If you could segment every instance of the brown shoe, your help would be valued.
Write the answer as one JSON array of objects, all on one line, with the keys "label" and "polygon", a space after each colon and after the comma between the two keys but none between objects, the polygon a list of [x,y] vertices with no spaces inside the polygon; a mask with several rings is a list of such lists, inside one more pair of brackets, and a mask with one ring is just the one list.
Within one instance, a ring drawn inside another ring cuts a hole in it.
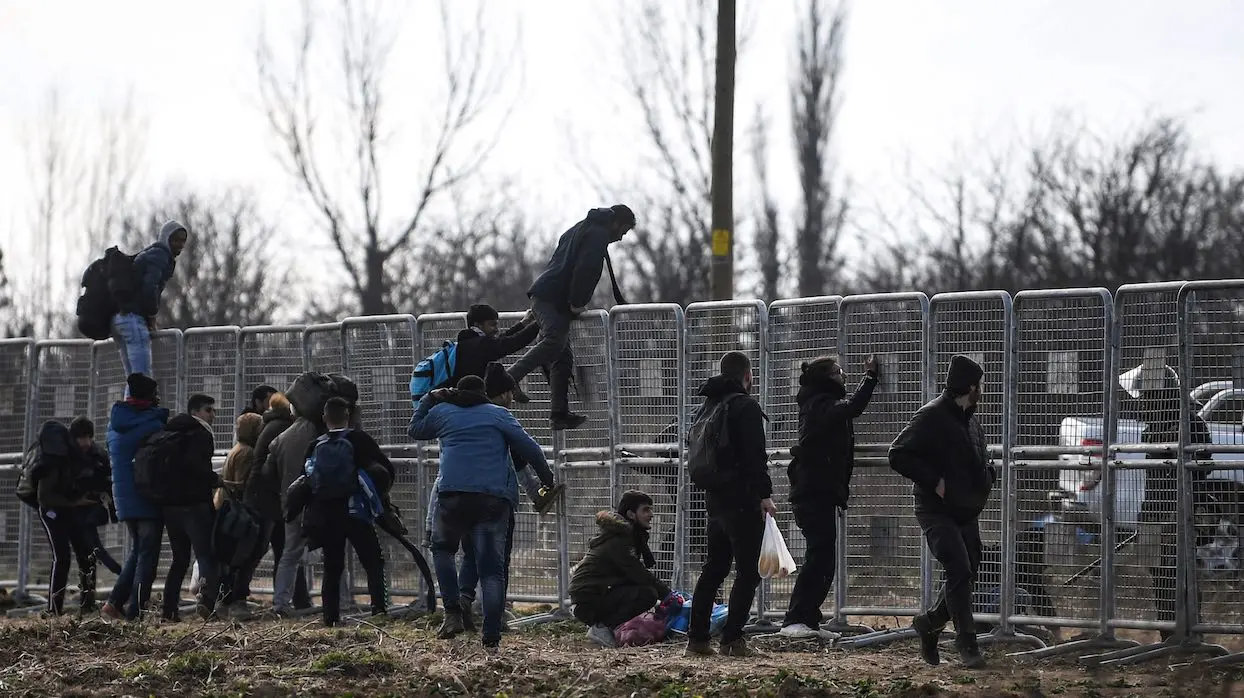
[{"label": "brown shoe", "polygon": [[708,641],[688,640],[684,656],[688,657],[705,656],[712,656],[716,654],[710,642]]},{"label": "brown shoe", "polygon": [[753,657],[758,656],[757,652],[753,650],[748,646],[745,638],[740,638],[729,643],[723,643],[720,648],[719,652],[722,656],[741,657]]}]

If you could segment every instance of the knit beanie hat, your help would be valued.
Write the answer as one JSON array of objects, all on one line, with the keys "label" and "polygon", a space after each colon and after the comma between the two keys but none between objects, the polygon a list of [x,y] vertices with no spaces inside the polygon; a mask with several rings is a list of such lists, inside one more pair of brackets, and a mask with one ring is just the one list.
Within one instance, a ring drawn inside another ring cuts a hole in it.
[{"label": "knit beanie hat", "polygon": [[983,370],[980,365],[966,356],[960,355],[954,355],[951,360],[945,383],[947,390],[956,395],[965,395],[971,391],[971,387],[979,384],[983,374]]}]

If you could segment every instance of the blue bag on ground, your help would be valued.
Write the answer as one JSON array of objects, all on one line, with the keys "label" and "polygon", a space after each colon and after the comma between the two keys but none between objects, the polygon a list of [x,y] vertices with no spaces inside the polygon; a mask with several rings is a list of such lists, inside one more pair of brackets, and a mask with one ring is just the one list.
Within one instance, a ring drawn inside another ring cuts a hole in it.
[{"label": "blue bag on ground", "polygon": [[457,342],[446,342],[442,349],[420,361],[414,369],[410,383],[410,388],[412,400],[416,407],[422,398],[433,390],[440,387],[447,387],[456,367],[456,358]]},{"label": "blue bag on ground", "polygon": [[[675,592],[685,601],[678,612],[670,614],[667,618],[667,634],[674,632],[685,634],[689,627],[691,611],[694,601],[692,596],[684,592]],[[720,636],[728,614],[728,606],[724,604],[714,604],[713,610],[710,617],[710,636]]]}]

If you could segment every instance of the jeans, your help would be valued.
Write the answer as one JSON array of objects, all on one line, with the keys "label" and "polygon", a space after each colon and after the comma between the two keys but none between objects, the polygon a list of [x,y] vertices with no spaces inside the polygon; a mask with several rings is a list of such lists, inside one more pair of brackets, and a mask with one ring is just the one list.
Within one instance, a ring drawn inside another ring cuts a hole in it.
[{"label": "jeans", "polygon": [[637,616],[650,610],[661,600],[653,586],[619,585],[608,589],[603,597],[577,602],[574,607],[574,616],[588,626],[603,625],[613,629]]},{"label": "jeans", "polygon": [[[474,545],[468,537],[462,540],[464,556],[459,576],[459,591],[461,599],[465,602],[473,603],[476,597],[476,590],[479,585],[479,575],[474,553]],[[508,597],[508,585],[513,543],[513,537],[516,520],[513,512],[511,510],[505,544],[504,588]]]},{"label": "jeans", "polygon": [[[517,471],[517,476],[525,492],[534,503],[536,497],[543,486],[553,483],[552,473],[546,466],[541,473],[537,474],[535,466],[528,465]],[[438,501],[437,493],[441,482],[439,472],[429,496],[429,505],[425,523],[429,538],[431,539],[437,523]]]},{"label": "jeans", "polygon": [[52,564],[49,580],[48,611],[59,614],[63,611],[64,599],[69,573],[71,551],[76,558],[79,571],[81,598],[81,607],[86,608],[93,607],[96,576],[96,568],[94,550],[84,536],[73,508],[45,509],[40,508],[40,520],[48,538],[52,553]]},{"label": "jeans", "polygon": [[367,576],[372,614],[387,613],[388,603],[384,556],[373,524],[350,516],[343,501],[341,508],[327,513],[322,545],[324,565],[324,576],[322,588],[323,617],[326,624],[334,624],[340,620],[342,585],[345,569],[345,546],[348,541],[354,550]]},{"label": "jeans", "polygon": [[214,511],[209,503],[182,506],[163,506],[162,511],[172,554],[164,590],[163,613],[166,618],[176,616],[179,605],[182,586],[191,561],[191,552],[205,581],[201,588],[201,603],[211,608],[215,607],[219,585],[219,570],[213,555],[212,540],[214,521]]},{"label": "jeans", "polygon": [[440,498],[437,532],[433,545],[434,562],[446,614],[462,613],[455,556],[462,541],[470,538],[475,560],[481,580],[483,615],[482,641],[485,646],[497,646],[500,641],[505,599],[505,544],[513,510],[511,503],[505,499],[477,493],[441,493]]},{"label": "jeans", "polygon": [[[307,550],[307,541],[302,529],[301,519],[283,525],[284,534],[282,539],[284,544],[274,575],[274,585],[273,608],[278,611],[288,611],[291,607],[291,603],[298,600],[297,592],[299,587],[306,588],[306,579],[304,561]],[[339,584],[341,606],[348,606],[353,598],[348,584]],[[310,606],[309,594],[306,606]],[[297,581],[300,576],[303,582]]]},{"label": "jeans", "polygon": [[158,561],[163,533],[163,522],[157,519],[128,520],[126,523],[131,542],[131,548],[120,574],[115,581],[108,602],[119,609],[124,607],[123,614],[127,620],[136,620],[148,603]]},{"label": "jeans", "polygon": [[962,647],[976,647],[976,631],[972,605],[972,594],[981,559],[982,546],[977,520],[961,523],[943,514],[926,512],[917,508],[916,517],[930,550],[945,571],[945,581],[936,603],[924,616],[932,627],[939,631],[952,619],[956,629],[956,645]]},{"label": "jeans", "polygon": [[733,562],[736,575],[728,601],[728,614],[721,640],[722,644],[727,644],[742,638],[744,627],[749,617],[756,591],[761,581],[758,566],[765,524],[762,512],[758,508],[728,511],[709,511],[707,529],[707,555],[694,591],[688,638],[695,641],[708,641],[710,637],[710,621],[714,598],[729,574]]},{"label": "jeans", "polygon": [[816,630],[824,618],[820,609],[826,599],[834,579],[836,563],[836,508],[828,505],[795,504],[794,509],[795,520],[806,541],[806,553],[792,590],[789,607],[784,619],[784,626],[802,624]]},{"label": "jeans", "polygon": [[[134,313],[114,315],[113,322],[113,335],[126,376],[136,372],[152,377],[152,353],[150,332],[146,319]],[[127,387],[125,397],[129,396]]]},{"label": "jeans", "polygon": [[570,378],[573,368],[573,354],[569,344],[569,335],[573,316],[549,302],[534,297],[532,309],[541,328],[536,343],[514,363],[509,372],[514,381],[520,381],[539,366],[549,366],[551,411],[553,415],[565,415],[568,411],[568,395]]}]

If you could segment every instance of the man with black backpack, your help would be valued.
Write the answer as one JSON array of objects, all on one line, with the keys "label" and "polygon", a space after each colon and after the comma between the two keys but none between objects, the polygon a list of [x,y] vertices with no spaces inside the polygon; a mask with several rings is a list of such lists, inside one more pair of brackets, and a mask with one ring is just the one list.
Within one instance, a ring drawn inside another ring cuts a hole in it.
[{"label": "man with black backpack", "polygon": [[[585,218],[563,234],[545,270],[530,287],[528,294],[532,301],[532,311],[540,326],[538,342],[510,368],[510,374],[518,385],[530,373],[542,365],[549,368],[552,429],[559,430],[578,428],[587,420],[585,416],[570,413],[568,392],[573,368],[573,356],[568,342],[572,320],[582,313],[591,300],[604,268],[608,267],[617,304],[626,304],[616,281],[608,251],[609,245],[622,239],[636,224],[635,215],[629,207],[619,204],[611,207],[590,210]],[[530,401],[519,387],[514,393],[520,404]]]},{"label": "man with black backpack", "polygon": [[[172,555],[164,589],[163,618],[173,623],[180,620],[179,609],[181,589],[193,555],[204,581],[197,605],[199,615],[205,619],[210,617],[215,608],[219,579],[212,547],[214,512],[212,504],[213,490],[222,483],[211,465],[216,443],[212,426],[216,412],[214,397],[196,393],[189,398],[186,412],[170,419],[163,434],[150,440],[138,456],[138,483],[141,489],[146,488],[150,497],[160,503],[162,518],[168,534]],[[147,463],[148,474],[142,473],[145,458]]]},{"label": "man with black backpack", "polygon": [[152,375],[151,333],[156,330],[156,318],[165,286],[175,271],[176,259],[184,249],[188,239],[188,230],[179,222],[172,219],[163,225],[157,241],[136,255],[127,269],[125,263],[110,264],[108,284],[116,309],[113,321],[113,333],[126,374],[137,373]]},{"label": "man with black backpack", "polygon": [[791,502],[795,519],[807,543],[805,557],[794,585],[781,633],[785,637],[833,640],[838,635],[820,628],[822,617],[820,608],[826,599],[835,574],[837,528],[837,509],[846,509],[854,460],[854,437],[853,420],[861,415],[867,407],[877,384],[879,367],[874,356],[865,361],[865,375],[854,393],[847,395],[844,373],[835,356],[825,356],[802,365],[798,395],[798,444],[791,449],[792,459],[788,469]]},{"label": "man with black backpack", "polygon": [[698,393],[706,400],[689,432],[690,450],[688,456],[690,476],[694,485],[706,491],[707,525],[707,555],[694,591],[686,655],[714,655],[710,642],[710,619],[714,598],[734,565],[736,577],[728,600],[729,612],[721,637],[720,654],[745,658],[755,653],[747,646],[743,632],[760,580],[759,561],[766,516],[776,514],[768,468],[764,415],[758,403],[749,395],[754,381],[750,360],[742,352],[729,352],[721,358],[719,375],[710,378]]},{"label": "man with black backpack", "polygon": [[362,430],[350,428],[351,406],[344,398],[332,397],[325,405],[323,416],[328,432],[317,439],[307,453],[305,474],[290,486],[286,520],[291,521],[301,515],[303,532],[310,548],[323,547],[324,571],[322,595],[324,625],[332,627],[340,621],[341,582],[345,569],[345,547],[347,540],[358,556],[367,576],[373,616],[387,614],[387,594],[384,556],[375,528],[375,520],[384,514],[379,487],[369,472],[374,464],[380,464],[390,479],[395,475],[392,466],[373,439]]}]

